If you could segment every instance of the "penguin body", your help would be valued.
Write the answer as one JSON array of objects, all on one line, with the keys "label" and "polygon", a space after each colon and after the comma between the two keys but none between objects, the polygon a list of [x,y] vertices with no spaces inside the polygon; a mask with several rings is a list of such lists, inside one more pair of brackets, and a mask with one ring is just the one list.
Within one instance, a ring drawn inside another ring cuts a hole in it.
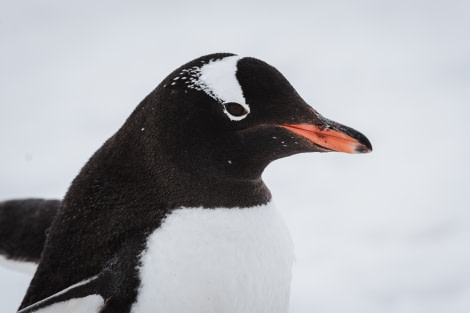
[{"label": "penguin body", "polygon": [[352,129],[324,118],[304,102],[281,74],[268,64],[254,58],[241,58],[232,54],[214,54],[199,58],[177,69],[143,100],[120,129],[94,154],[72,183],[51,225],[38,268],[20,307],[20,313],[81,312],[93,313],[208,312],[287,312],[293,251],[291,241],[285,226],[272,204],[271,195],[261,178],[262,171],[271,161],[297,153],[336,151],[363,153],[371,151],[371,145],[365,136]]}]

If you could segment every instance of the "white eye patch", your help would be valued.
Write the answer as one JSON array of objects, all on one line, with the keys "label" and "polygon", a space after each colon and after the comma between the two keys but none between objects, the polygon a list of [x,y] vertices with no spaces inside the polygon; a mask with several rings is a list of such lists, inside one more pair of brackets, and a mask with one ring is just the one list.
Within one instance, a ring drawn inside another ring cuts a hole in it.
[{"label": "white eye patch", "polygon": [[247,113],[241,116],[236,116],[231,114],[223,107],[223,112],[233,121],[238,121],[243,119],[250,113],[250,108],[245,99],[240,85],[236,77],[237,65],[240,58],[237,56],[231,56],[220,59],[211,61],[199,68],[193,68],[190,70],[193,77],[188,83],[187,87],[203,91],[221,104],[234,102],[239,104],[245,109]]}]

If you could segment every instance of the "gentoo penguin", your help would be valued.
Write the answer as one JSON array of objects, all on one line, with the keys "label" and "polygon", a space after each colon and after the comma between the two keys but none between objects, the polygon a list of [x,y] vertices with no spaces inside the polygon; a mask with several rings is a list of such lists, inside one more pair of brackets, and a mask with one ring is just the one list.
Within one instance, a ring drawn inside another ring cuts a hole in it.
[{"label": "gentoo penguin", "polygon": [[224,53],[204,56],[190,62],[174,71],[140,103],[124,124],[90,159],[72,183],[53,220],[38,267],[20,307],[20,313],[79,312],[148,313],[153,312],[176,313],[188,312],[197,313],[286,313],[288,308],[293,248],[287,229],[271,201],[271,195],[261,178],[262,172],[271,161],[297,153],[338,151],[350,153],[364,153],[372,150],[369,140],[359,132],[323,117],[303,100],[285,78],[273,67],[257,59]]}]

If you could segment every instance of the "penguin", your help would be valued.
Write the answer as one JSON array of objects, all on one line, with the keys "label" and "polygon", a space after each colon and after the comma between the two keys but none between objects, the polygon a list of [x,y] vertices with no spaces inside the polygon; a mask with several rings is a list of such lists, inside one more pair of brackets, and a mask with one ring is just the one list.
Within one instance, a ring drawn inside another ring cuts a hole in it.
[{"label": "penguin", "polygon": [[88,161],[73,181],[63,200],[56,206],[36,271],[19,309],[19,313],[81,312],[92,313],[147,313],[154,312],[177,313],[185,312],[276,313],[288,312],[293,246],[286,226],[272,202],[272,195],[260,176],[267,165],[274,160],[299,153],[336,151],[350,153],[366,153],[372,151],[371,143],[363,134],[351,128],[325,118],[305,102],[280,72],[261,60],[228,53],[216,53],[198,58],[178,68],[162,81],[135,109],[123,125]]}]

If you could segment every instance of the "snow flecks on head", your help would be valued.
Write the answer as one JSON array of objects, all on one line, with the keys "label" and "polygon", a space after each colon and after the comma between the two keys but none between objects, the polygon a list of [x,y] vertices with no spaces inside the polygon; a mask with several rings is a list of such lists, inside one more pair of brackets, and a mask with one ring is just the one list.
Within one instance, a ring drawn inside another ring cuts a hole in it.
[{"label": "snow flecks on head", "polygon": [[[246,112],[250,113],[250,108],[245,99],[239,82],[236,76],[237,68],[237,64],[240,59],[238,56],[229,56],[221,59],[212,60],[205,64],[199,67],[195,66],[188,69],[183,69],[178,76],[174,78],[173,86],[177,80],[183,81],[187,88],[203,91],[208,95],[221,104],[232,102],[236,102],[245,108]],[[223,112],[233,121],[243,120],[248,114],[241,116],[233,116],[222,106]]]}]

